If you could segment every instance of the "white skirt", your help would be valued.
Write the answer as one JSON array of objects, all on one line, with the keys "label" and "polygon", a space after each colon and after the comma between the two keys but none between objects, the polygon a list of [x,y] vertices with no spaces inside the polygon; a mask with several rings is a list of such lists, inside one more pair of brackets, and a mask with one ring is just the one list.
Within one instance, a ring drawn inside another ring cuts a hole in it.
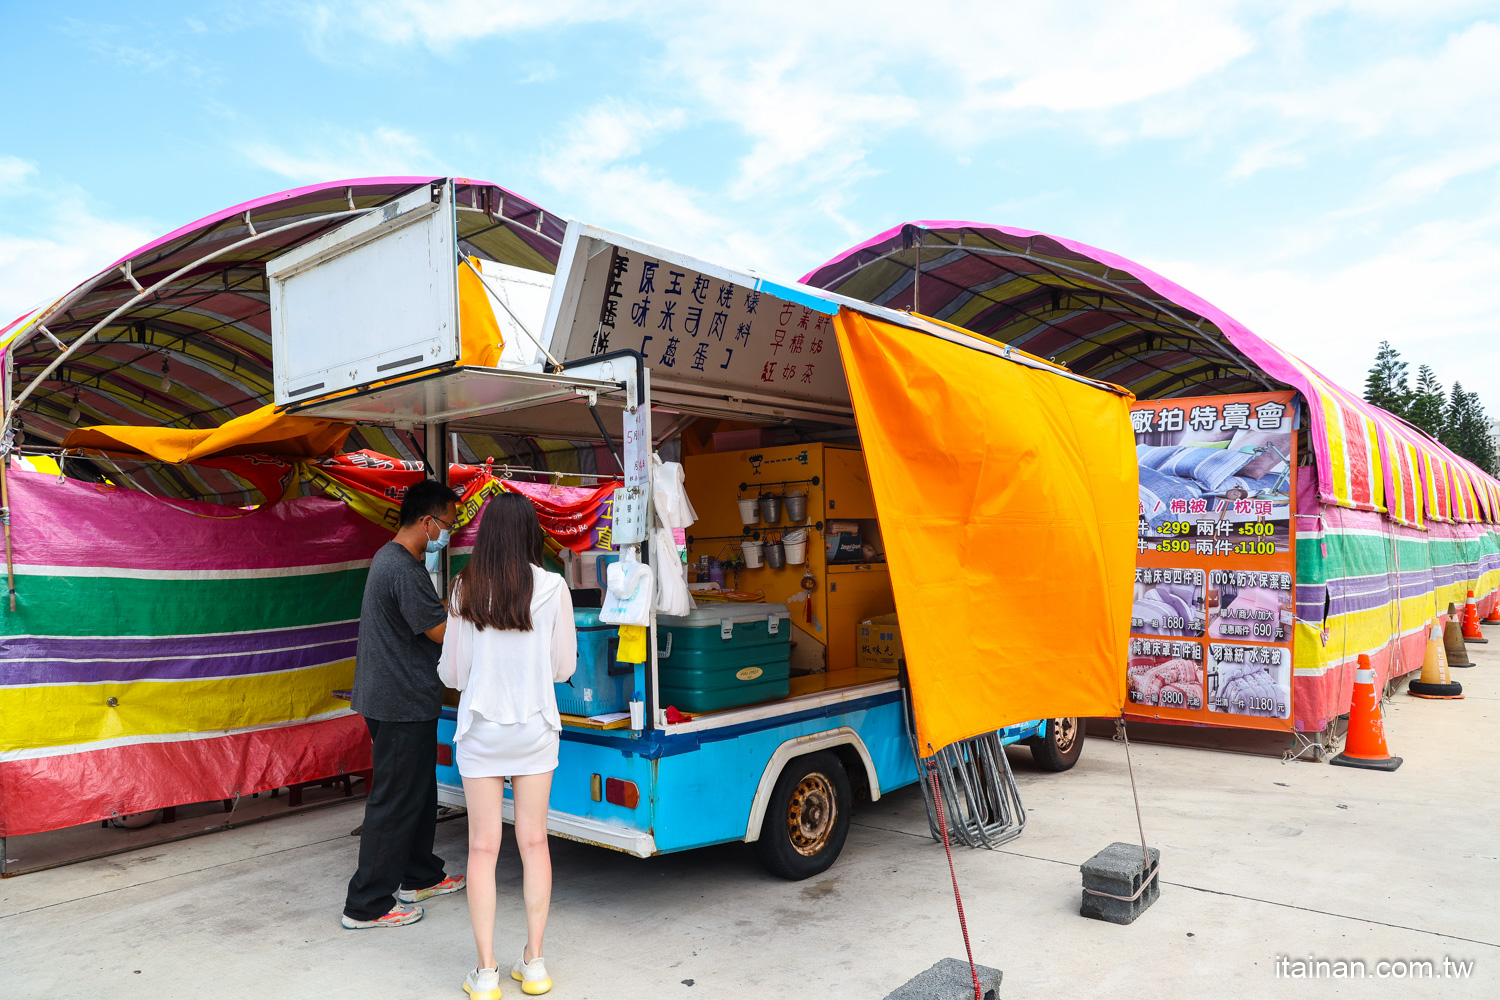
[{"label": "white skirt", "polygon": [[546,773],[555,770],[558,764],[559,733],[551,728],[545,716],[538,713],[526,722],[517,724],[496,723],[477,714],[471,718],[469,727],[456,744],[456,764],[463,777],[506,777]]}]

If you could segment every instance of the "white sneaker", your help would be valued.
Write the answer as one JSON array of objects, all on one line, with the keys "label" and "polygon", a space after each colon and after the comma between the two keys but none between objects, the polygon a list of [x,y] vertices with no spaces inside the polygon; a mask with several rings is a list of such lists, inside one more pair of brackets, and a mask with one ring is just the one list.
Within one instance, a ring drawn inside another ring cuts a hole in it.
[{"label": "white sneaker", "polygon": [[428,888],[416,890],[398,889],[397,898],[400,903],[416,903],[440,895],[454,893],[463,889],[466,884],[465,876],[448,876],[438,883]]},{"label": "white sneaker", "polygon": [[354,930],[401,926],[417,922],[424,914],[423,908],[412,906],[397,906],[384,915],[373,920],[357,920],[346,915],[342,916],[341,923],[344,928]]},{"label": "white sneaker", "polygon": [[474,1000],[500,1000],[501,990],[498,968],[488,969],[476,969],[467,974],[463,984],[463,990]]},{"label": "white sneaker", "polygon": [[529,962],[525,961],[523,956],[513,966],[511,975],[514,980],[521,982],[523,991],[529,995],[538,995],[548,993],[553,986],[545,966],[543,957],[539,956]]}]

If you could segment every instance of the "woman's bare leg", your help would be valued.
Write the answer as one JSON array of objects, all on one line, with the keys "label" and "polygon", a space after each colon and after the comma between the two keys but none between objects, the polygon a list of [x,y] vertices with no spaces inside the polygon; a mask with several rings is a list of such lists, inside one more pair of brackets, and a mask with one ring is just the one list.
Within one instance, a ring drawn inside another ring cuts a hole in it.
[{"label": "woman's bare leg", "polygon": [[500,777],[463,777],[469,832],[466,893],[478,955],[478,968],[498,968],[494,947],[494,928],[496,912],[496,865],[503,832],[502,812],[504,779]]},{"label": "woman's bare leg", "polygon": [[528,937],[523,959],[528,961],[543,955],[543,938],[549,909],[552,878],[547,833],[547,817],[552,771],[541,774],[516,776],[511,779],[515,810],[515,834],[523,865],[523,894],[526,911]]}]

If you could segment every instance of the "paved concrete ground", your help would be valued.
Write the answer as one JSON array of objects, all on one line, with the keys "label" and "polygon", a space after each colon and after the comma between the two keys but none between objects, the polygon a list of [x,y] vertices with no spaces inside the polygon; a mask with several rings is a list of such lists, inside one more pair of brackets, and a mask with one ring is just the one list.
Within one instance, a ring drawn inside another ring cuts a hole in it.
[{"label": "paved concrete ground", "polygon": [[[1163,853],[1162,899],[1131,927],[1080,919],[1078,864],[1109,842],[1135,836],[1122,746],[1090,739],[1079,767],[1063,776],[1035,773],[1023,749],[1013,757],[1032,820],[1024,836],[1003,852],[962,851],[956,861],[977,960],[1005,970],[1003,997],[1500,997],[1500,831],[1495,748],[1500,742],[1500,646],[1499,642],[1475,654],[1478,668],[1458,672],[1471,695],[1463,702],[1422,702],[1399,693],[1386,712],[1394,752],[1407,758],[1399,772],[1384,774],[1171,747],[1134,747],[1147,835]],[[354,804],[0,882],[0,998],[328,997],[453,998],[474,958],[463,897],[436,900],[418,925],[390,931],[344,932],[337,923],[344,885],[355,863],[360,805]],[[963,955],[943,853],[926,836],[920,793],[909,788],[859,812],[843,856],[829,873],[801,884],[766,877],[743,844],[645,861],[565,842],[553,843],[557,877],[547,951],[559,1000],[792,996],[879,998],[940,957]],[[1278,981],[1274,962],[1282,956],[1365,960],[1373,978],[1351,982]],[[1431,959],[1441,977],[1443,957],[1476,963],[1470,980],[1375,980],[1377,960]],[[508,849],[501,863],[501,955],[521,946],[517,857]],[[440,824],[438,851],[461,871],[466,824],[461,820]]]}]

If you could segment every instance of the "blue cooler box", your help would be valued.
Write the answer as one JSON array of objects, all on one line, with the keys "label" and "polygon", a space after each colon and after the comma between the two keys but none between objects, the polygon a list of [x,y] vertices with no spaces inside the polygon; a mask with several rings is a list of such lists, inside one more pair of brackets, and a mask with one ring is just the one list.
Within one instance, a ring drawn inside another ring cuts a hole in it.
[{"label": "blue cooler box", "polygon": [[574,609],[574,619],[577,632],[577,657],[575,673],[569,681],[554,685],[559,713],[586,716],[629,711],[630,688],[634,675],[634,665],[615,661],[618,644],[618,626],[600,622],[598,609]]}]

